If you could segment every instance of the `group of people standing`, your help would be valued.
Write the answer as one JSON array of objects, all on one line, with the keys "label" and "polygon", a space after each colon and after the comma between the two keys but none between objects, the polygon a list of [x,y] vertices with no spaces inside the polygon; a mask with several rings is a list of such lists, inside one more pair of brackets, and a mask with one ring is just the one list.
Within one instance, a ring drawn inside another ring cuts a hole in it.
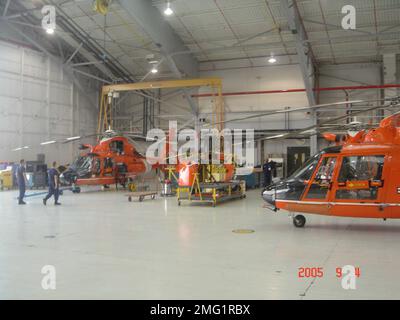
[{"label": "group of people standing", "polygon": [[[48,193],[43,200],[43,204],[46,205],[48,200],[53,196],[55,201],[54,204],[57,205],[62,205],[58,201],[60,193],[60,180],[59,178],[60,174],[57,168],[57,163],[53,161],[52,167],[48,171]],[[26,203],[24,200],[26,189],[27,180],[26,173],[26,164],[24,159],[22,159],[17,169],[16,174],[17,182],[19,189],[18,205],[25,205]]]}]

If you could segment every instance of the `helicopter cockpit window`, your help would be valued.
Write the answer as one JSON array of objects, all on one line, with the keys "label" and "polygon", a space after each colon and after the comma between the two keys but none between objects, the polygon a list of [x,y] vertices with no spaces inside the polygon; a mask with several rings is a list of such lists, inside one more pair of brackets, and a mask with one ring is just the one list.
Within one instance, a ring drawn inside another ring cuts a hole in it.
[{"label": "helicopter cockpit window", "polygon": [[305,180],[309,180],[311,177],[318,163],[321,156],[321,154],[318,154],[306,161],[304,165],[293,173],[289,178],[290,179]]},{"label": "helicopter cockpit window", "polygon": [[101,164],[100,159],[94,159],[93,164],[93,172],[96,174],[100,174],[101,168]]},{"label": "helicopter cockpit window", "polygon": [[83,156],[79,157],[69,166],[75,170],[90,170],[92,161],[91,157],[87,156]]},{"label": "helicopter cockpit window", "polygon": [[307,199],[325,199],[328,191],[330,188],[333,174],[336,162],[336,157],[324,157],[322,161],[314,178],[310,186],[310,188],[307,194]]},{"label": "helicopter cockpit window", "polygon": [[122,154],[124,150],[124,142],[122,141],[111,141],[109,147],[110,145],[110,150],[117,153]]},{"label": "helicopter cockpit window", "polygon": [[104,168],[106,169],[113,168],[113,159],[111,158],[105,158],[104,161]]},{"label": "helicopter cockpit window", "polygon": [[342,166],[339,175],[339,182],[367,180],[380,180],[382,173],[384,160],[384,156],[354,156],[352,157],[344,157],[342,162]]},{"label": "helicopter cockpit window", "polygon": [[336,199],[368,199],[372,200],[376,199],[378,194],[379,184],[374,186],[370,182],[381,182],[382,174],[384,163],[384,155],[377,155],[375,156],[361,156],[343,157],[342,164],[338,179],[339,189],[336,193]]}]

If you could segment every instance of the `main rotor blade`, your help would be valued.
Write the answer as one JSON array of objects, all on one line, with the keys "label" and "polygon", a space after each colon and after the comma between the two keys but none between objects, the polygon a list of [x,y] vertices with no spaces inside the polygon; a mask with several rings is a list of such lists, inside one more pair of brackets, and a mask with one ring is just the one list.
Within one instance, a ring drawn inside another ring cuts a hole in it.
[{"label": "main rotor blade", "polygon": [[157,141],[157,139],[150,138],[145,136],[134,133],[124,132],[122,132],[123,135],[129,137],[134,140],[134,139],[148,141]]},{"label": "main rotor blade", "polygon": [[[377,106],[345,115],[330,119],[322,122],[317,125],[314,125],[294,131],[287,133],[269,137],[258,139],[258,141],[266,140],[287,138],[298,135],[304,132],[316,129],[324,125],[333,123],[339,120],[345,119],[349,117],[367,112],[376,110],[377,109],[382,108],[381,104],[380,106]],[[396,103],[394,104],[392,103],[390,104],[382,106],[387,109],[388,108],[398,107],[400,103]]]},{"label": "main rotor blade", "polygon": [[70,143],[81,140],[86,138],[98,136],[102,136],[102,134],[97,134],[98,133],[94,134],[90,134],[82,136],[78,136],[65,139],[65,140],[57,142],[60,143],[65,144]]},{"label": "main rotor blade", "polygon": [[289,113],[303,111],[308,111],[338,105],[355,104],[373,102],[379,102],[388,100],[392,100],[394,98],[383,98],[385,99],[367,100],[362,100],[344,101],[332,103],[321,104],[309,106],[301,107],[290,109],[284,109],[272,111],[256,114],[249,116],[232,119],[222,121],[214,123],[213,125],[219,124],[223,124],[233,122],[240,121],[257,118],[279,114],[284,113]]}]

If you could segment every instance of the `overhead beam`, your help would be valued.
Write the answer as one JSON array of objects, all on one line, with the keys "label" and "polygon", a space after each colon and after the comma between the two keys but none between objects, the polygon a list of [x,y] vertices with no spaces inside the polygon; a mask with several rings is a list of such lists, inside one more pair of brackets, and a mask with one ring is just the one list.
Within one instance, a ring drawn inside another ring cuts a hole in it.
[{"label": "overhead beam", "polygon": [[65,64],[69,64],[79,51],[83,45],[83,43],[82,41],[79,45],[71,55],[65,63]]},{"label": "overhead beam", "polygon": [[295,44],[300,67],[307,95],[308,100],[311,105],[315,105],[315,98],[313,90],[314,86],[314,60],[311,46],[308,43],[308,38],[300,17],[295,0],[282,0],[283,4],[284,3],[287,14],[289,26],[295,40]]},{"label": "overhead beam", "polygon": [[102,87],[102,93],[106,94],[113,91],[119,92],[128,91],[140,90],[155,89],[167,89],[183,87],[197,87],[208,86],[216,88],[222,88],[222,82],[220,78],[200,78],[198,79],[190,79],[174,80],[158,81],[142,82],[122,84],[107,85]]},{"label": "overhead beam", "polygon": [[[162,16],[158,9],[152,5],[152,1],[144,0],[119,0],[121,6],[125,9],[128,14],[134,18],[148,35],[164,54],[169,55],[175,52],[187,50],[182,41],[172,28]],[[197,68],[198,62],[192,55],[188,54],[189,55],[182,56],[177,60],[172,59],[173,63],[175,64],[182,76],[189,77],[197,77]]]},{"label": "overhead beam", "polygon": [[4,8],[2,16],[5,17],[7,13],[9,6],[11,0],[7,0],[6,5],[5,3],[5,8]]},{"label": "overhead beam", "polygon": [[[191,53],[182,55],[178,58],[174,58],[173,55],[176,52],[188,51],[181,39],[174,31],[170,25],[166,22],[157,8],[153,6],[151,1],[145,0],[119,0],[121,5],[129,15],[133,17],[157,46],[165,59],[167,65],[177,78],[193,77],[193,78],[197,77],[198,71],[198,62]],[[191,108],[194,115],[198,116],[199,111],[198,104],[191,98],[190,93],[187,89],[184,89],[184,94]]]}]

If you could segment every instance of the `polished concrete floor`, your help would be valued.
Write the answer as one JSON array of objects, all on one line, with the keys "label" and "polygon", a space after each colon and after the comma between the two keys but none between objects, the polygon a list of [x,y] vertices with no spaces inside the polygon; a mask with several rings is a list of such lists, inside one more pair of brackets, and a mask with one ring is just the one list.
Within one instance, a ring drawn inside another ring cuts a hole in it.
[{"label": "polished concrete floor", "polygon": [[[249,191],[246,199],[225,203],[215,208],[204,206],[177,206],[176,198],[149,200],[129,203],[123,192],[85,192],[76,195],[68,192],[61,198],[62,207],[54,207],[51,202],[45,208],[41,202],[41,197],[27,199],[27,206],[16,206],[15,191],[0,192],[0,299],[195,299],[400,299],[400,282],[398,274],[400,267],[400,221],[362,220],[313,216],[308,216],[305,229],[294,228],[286,212],[272,213],[263,208],[259,190]],[[360,268],[361,275],[356,281],[356,290],[345,290],[336,276],[336,267],[352,265]],[[46,265],[53,265],[56,271],[56,290],[44,290],[41,286],[43,275],[40,270]],[[323,278],[298,278],[299,267],[323,267]],[[249,234],[233,233],[234,229],[251,229],[256,232]]]}]

